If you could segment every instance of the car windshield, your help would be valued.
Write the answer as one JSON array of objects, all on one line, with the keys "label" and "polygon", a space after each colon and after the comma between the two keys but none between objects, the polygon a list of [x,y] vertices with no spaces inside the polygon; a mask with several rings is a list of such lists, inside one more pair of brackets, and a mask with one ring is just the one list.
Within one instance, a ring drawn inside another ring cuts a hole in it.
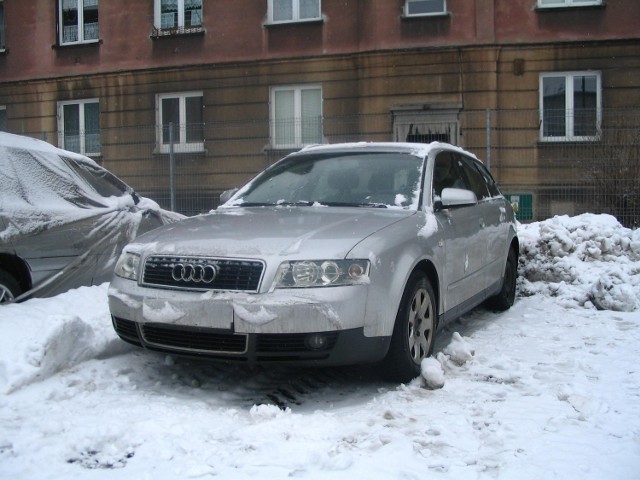
[{"label": "car windshield", "polygon": [[232,205],[251,206],[276,205],[309,205],[412,208],[416,209],[419,202],[419,198],[423,159],[410,154],[396,153],[334,153],[330,154],[309,154],[292,156],[284,159],[268,169],[254,180],[232,203]]}]

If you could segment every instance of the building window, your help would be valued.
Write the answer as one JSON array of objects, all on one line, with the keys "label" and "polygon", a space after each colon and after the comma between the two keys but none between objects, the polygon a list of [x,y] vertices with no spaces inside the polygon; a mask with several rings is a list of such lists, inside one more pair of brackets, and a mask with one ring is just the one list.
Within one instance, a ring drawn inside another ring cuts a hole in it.
[{"label": "building window", "polygon": [[5,32],[4,9],[4,4],[3,0],[0,0],[0,52],[4,52],[6,47],[5,46]]},{"label": "building window", "polygon": [[269,8],[269,23],[301,22],[319,20],[321,19],[321,0],[269,0],[268,4]]},{"label": "building window", "polygon": [[0,131],[8,131],[7,128],[7,121],[6,106],[1,106],[0,104]]},{"label": "building window", "polygon": [[100,118],[99,104],[97,99],[87,99],[89,100],[58,102],[58,116],[59,146],[64,149],[78,153],[89,155],[99,155],[101,150],[100,137]]},{"label": "building window", "polygon": [[541,140],[566,141],[597,140],[599,136],[601,116],[601,81],[599,73],[591,72],[578,72],[561,74],[553,73],[540,75],[540,100]]},{"label": "building window", "polygon": [[173,141],[173,151],[177,153],[204,151],[203,97],[203,92],[189,92],[158,95],[157,100],[158,117],[157,117],[159,149],[161,153],[169,153]]},{"label": "building window", "polygon": [[603,4],[603,0],[538,0],[538,8],[547,8],[570,7],[595,6],[599,6]]},{"label": "building window", "polygon": [[322,92],[320,86],[290,86],[288,87],[274,87],[271,91],[271,127],[272,147],[277,148],[298,148],[305,145],[322,143]]},{"label": "building window", "polygon": [[166,32],[173,34],[202,32],[202,0],[155,0],[155,18],[154,25],[157,33]]},{"label": "building window", "polygon": [[406,0],[405,7],[405,16],[421,16],[442,15],[447,13],[446,8],[446,0]]},{"label": "building window", "polygon": [[99,41],[98,0],[59,0],[58,4],[59,32],[59,41],[61,45],[96,42]]}]

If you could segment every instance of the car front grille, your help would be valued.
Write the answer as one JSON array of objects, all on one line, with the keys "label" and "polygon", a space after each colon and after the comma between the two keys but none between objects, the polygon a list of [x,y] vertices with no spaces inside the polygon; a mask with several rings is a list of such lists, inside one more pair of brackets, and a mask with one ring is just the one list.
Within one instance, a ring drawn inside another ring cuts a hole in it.
[{"label": "car front grille", "polygon": [[196,291],[218,290],[231,291],[256,292],[258,291],[264,268],[263,262],[254,260],[225,259],[201,257],[155,256],[150,256],[145,263],[142,281],[142,285],[181,289]]}]

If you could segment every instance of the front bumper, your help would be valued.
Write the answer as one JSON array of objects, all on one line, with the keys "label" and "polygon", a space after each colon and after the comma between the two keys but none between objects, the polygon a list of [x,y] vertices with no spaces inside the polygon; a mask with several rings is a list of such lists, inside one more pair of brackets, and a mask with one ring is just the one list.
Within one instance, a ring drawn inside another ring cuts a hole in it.
[{"label": "front bumper", "polygon": [[285,334],[245,334],[200,327],[188,327],[149,323],[142,324],[112,316],[114,328],[121,339],[133,344],[150,350],[183,356],[199,357],[208,359],[251,364],[260,363],[275,363],[305,365],[344,365],[376,362],[385,357],[391,337],[364,337],[362,328],[338,331]]},{"label": "front bumper", "polygon": [[374,362],[384,358],[391,338],[364,336],[368,285],[299,289],[280,289],[260,294],[207,292],[203,293],[143,287],[134,282],[115,277],[109,289],[109,304],[116,332],[124,340],[147,349],[176,354],[250,363],[259,362],[336,365]]}]

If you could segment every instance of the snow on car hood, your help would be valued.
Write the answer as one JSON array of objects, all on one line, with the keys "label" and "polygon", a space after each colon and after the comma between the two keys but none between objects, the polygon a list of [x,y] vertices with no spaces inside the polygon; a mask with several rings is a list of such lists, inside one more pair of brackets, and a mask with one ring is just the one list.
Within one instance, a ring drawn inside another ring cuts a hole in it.
[{"label": "snow on car hood", "polygon": [[140,237],[135,244],[128,246],[126,250],[148,253],[230,257],[259,257],[280,256],[293,259],[344,258],[358,242],[376,232],[414,214],[416,211],[389,209],[321,207],[257,207],[253,208],[226,208],[161,228]]}]

